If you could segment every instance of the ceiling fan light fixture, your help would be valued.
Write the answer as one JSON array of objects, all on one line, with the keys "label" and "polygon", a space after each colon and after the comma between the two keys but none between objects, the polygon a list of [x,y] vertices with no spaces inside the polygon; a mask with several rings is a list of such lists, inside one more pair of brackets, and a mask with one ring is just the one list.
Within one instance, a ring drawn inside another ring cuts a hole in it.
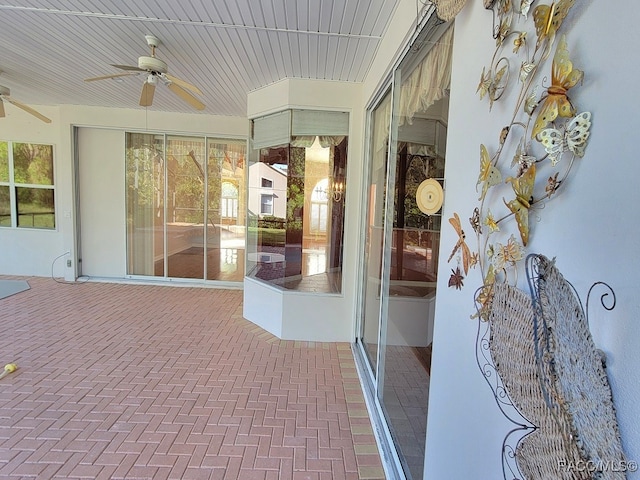
[{"label": "ceiling fan light fixture", "polygon": [[159,39],[152,35],[146,35],[145,38],[148,44],[151,48],[151,56],[139,56],[137,66],[127,65],[112,64],[112,66],[126,72],[84,79],[88,82],[106,79],[114,79],[126,76],[143,74],[147,75],[145,79],[139,105],[144,107],[148,107],[152,105],[155,88],[160,79],[164,85],[168,87],[170,91],[197,110],[204,110],[206,106],[191,93],[202,95],[201,89],[181,79],[168,74],[168,68],[167,63],[155,56],[155,49],[161,43]]},{"label": "ceiling fan light fixture", "polygon": [[143,70],[161,73],[166,73],[168,70],[167,64],[163,61],[155,57],[141,56],[138,60],[138,68]]}]

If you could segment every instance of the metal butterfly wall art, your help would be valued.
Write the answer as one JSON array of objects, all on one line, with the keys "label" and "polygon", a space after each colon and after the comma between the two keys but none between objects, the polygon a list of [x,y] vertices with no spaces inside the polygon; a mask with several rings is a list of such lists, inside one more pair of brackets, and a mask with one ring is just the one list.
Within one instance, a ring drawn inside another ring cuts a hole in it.
[{"label": "metal butterfly wall art", "polygon": [[530,7],[533,2],[533,0],[521,0],[520,3],[518,10],[519,13],[526,18],[529,11]]},{"label": "metal butterfly wall art", "polygon": [[476,186],[476,189],[482,182],[482,191],[479,200],[483,200],[489,188],[499,184],[502,182],[502,176],[499,170],[493,165],[487,149],[482,143],[480,146],[480,172]]},{"label": "metal butterfly wall art", "polygon": [[544,99],[531,134],[532,138],[536,137],[549,123],[554,121],[558,116],[569,118],[575,115],[575,109],[567,95],[567,91],[583,79],[584,72],[574,68],[570,60],[565,37],[564,35],[560,38],[552,64],[552,84],[548,87],[547,95]]},{"label": "metal butterfly wall art", "polygon": [[589,129],[591,125],[591,112],[582,112],[572,119],[564,129],[548,128],[541,131],[539,136],[541,144],[543,145],[551,161],[552,165],[556,165],[563,153],[569,151],[581,159],[584,155],[588,138],[590,134]]},{"label": "metal butterfly wall art", "polygon": [[454,287],[459,290],[461,290],[464,285],[463,280],[464,282],[464,276],[461,274],[459,266],[454,271],[452,268],[452,273],[448,282],[448,287]]},{"label": "metal butterfly wall art", "polygon": [[523,245],[526,246],[529,238],[529,210],[533,201],[533,193],[536,175],[536,165],[534,162],[520,177],[506,179],[511,183],[515,194],[515,198],[509,202],[504,201],[510,211],[514,214]]},{"label": "metal butterfly wall art", "polygon": [[538,5],[534,10],[533,15],[536,32],[538,38],[537,43],[537,48],[547,39],[549,47],[553,43],[557,31],[576,0],[560,0],[549,5]]}]

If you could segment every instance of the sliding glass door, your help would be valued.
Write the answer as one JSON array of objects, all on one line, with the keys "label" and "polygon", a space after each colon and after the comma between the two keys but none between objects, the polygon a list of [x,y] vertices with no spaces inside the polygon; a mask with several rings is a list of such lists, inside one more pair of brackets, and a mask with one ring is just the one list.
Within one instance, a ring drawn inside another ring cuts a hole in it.
[{"label": "sliding glass door", "polygon": [[444,174],[452,29],[442,25],[434,28],[429,43],[423,38],[419,48],[412,49],[394,72],[390,85],[371,110],[369,118],[369,180],[365,199],[366,209],[365,258],[361,283],[360,323],[356,351],[363,359],[372,380],[371,395],[384,424],[402,475],[409,479],[423,479],[427,413],[441,221],[441,206],[426,205],[420,195],[425,185],[438,189],[444,184]]},{"label": "sliding glass door", "polygon": [[240,140],[210,139],[203,137],[176,136],[140,133],[127,133],[126,139],[127,251],[127,274],[133,276],[145,276],[169,278],[229,281],[241,282],[244,275],[244,216],[238,211],[245,206],[241,203],[245,189],[245,158],[246,142]]},{"label": "sliding glass door", "polygon": [[371,115],[371,139],[370,143],[371,161],[369,172],[369,181],[366,198],[367,206],[365,241],[365,258],[362,282],[363,293],[362,312],[362,327],[360,340],[373,375],[377,375],[378,350],[382,304],[382,290],[383,270],[382,266],[384,251],[386,194],[388,186],[388,177],[389,131],[391,119],[391,90],[389,89]]},{"label": "sliding glass door", "polygon": [[166,211],[167,216],[165,224],[167,255],[167,276],[174,278],[204,278],[205,257],[204,252],[205,226],[205,138],[196,138],[169,136],[166,139],[167,194]]}]

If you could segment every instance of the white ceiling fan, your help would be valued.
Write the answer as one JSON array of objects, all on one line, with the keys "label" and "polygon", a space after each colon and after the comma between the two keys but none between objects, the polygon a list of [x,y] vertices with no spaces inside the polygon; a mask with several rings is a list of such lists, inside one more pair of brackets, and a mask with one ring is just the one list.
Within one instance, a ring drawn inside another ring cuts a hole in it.
[{"label": "white ceiling fan", "polygon": [[120,65],[112,64],[112,66],[127,72],[84,79],[88,82],[99,80],[115,78],[133,75],[138,75],[144,72],[147,76],[143,85],[139,105],[147,107],[152,105],[155,89],[159,80],[163,83],[175,94],[194,108],[198,110],[203,110],[206,106],[190,92],[203,95],[199,88],[183,80],[168,74],[168,67],[166,63],[155,56],[155,50],[161,42],[154,35],[146,35],[145,38],[151,50],[151,56],[140,56],[138,59],[138,66]]},{"label": "white ceiling fan", "polygon": [[5,117],[5,113],[4,102],[7,102],[15,106],[36,117],[42,121],[50,124],[52,120],[41,114],[32,108],[10,97],[10,88],[0,85],[0,118]]}]

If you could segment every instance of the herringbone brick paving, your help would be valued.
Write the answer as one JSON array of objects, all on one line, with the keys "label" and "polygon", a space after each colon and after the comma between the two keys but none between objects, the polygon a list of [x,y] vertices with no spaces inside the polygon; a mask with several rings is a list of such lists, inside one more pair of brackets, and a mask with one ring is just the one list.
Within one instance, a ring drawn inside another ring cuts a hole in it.
[{"label": "herringbone brick paving", "polygon": [[241,291],[204,288],[102,283],[62,284],[46,278],[28,278],[31,290],[0,300],[0,363],[16,362],[20,369],[0,380],[0,478],[17,479],[271,479],[311,480],[385,478],[348,344],[282,341],[242,318]]}]

